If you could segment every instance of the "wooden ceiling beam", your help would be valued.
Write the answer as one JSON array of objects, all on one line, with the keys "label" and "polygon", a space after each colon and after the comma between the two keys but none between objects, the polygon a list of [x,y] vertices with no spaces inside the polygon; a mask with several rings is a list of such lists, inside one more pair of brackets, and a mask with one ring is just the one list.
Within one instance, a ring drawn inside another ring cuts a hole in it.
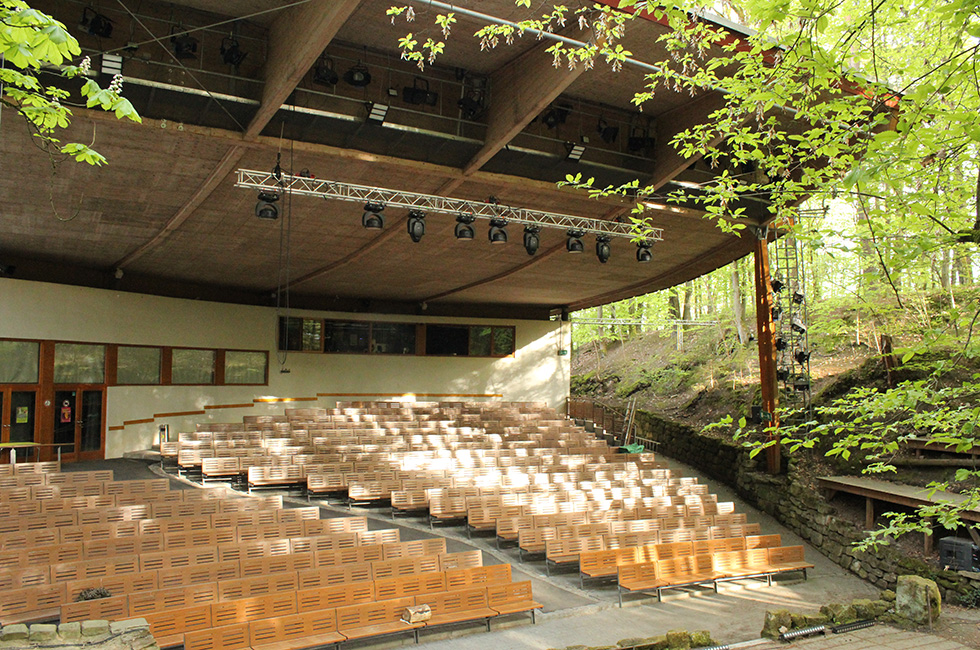
[{"label": "wooden ceiling beam", "polygon": [[265,128],[288,97],[360,3],[361,0],[311,0],[306,3],[284,10],[273,23],[269,31],[267,57],[263,72],[264,84],[260,107],[245,131],[246,138],[256,137]]},{"label": "wooden ceiling beam", "polygon": [[477,171],[503,148],[585,71],[585,65],[581,64],[570,70],[566,66],[554,67],[552,56],[544,50],[551,46],[551,42],[543,42],[492,73],[490,83],[493,90],[492,102],[488,113],[486,137],[483,147],[463,168],[463,175],[467,176]]}]

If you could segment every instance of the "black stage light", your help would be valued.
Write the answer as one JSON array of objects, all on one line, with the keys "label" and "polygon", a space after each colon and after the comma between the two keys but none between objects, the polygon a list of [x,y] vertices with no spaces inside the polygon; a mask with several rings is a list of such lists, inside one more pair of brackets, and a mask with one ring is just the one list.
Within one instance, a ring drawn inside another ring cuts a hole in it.
[{"label": "black stage light", "polygon": [[777,351],[782,351],[787,349],[788,345],[787,341],[782,337],[777,337],[774,344]]},{"label": "black stage light", "polygon": [[778,293],[784,289],[785,285],[780,279],[774,279],[771,281],[771,285],[773,292]]},{"label": "black stage light", "polygon": [[364,207],[364,212],[362,218],[362,225],[365,229],[374,230],[382,230],[385,224],[385,220],[383,215],[384,205],[372,203],[367,203]]},{"label": "black stage light", "polygon": [[279,209],[276,203],[279,199],[279,194],[272,192],[260,192],[258,196],[258,201],[256,204],[254,212],[256,217],[266,220],[276,220],[279,215]]},{"label": "black stage light", "polygon": [[804,293],[799,290],[795,290],[792,296],[793,303],[798,305],[803,303],[805,299]]},{"label": "black stage light", "polygon": [[420,77],[416,77],[413,82],[413,86],[404,86],[402,95],[403,99],[406,103],[417,105],[422,105],[435,106],[438,102],[439,94],[429,90],[429,81]]},{"label": "black stage light", "polygon": [[244,61],[248,53],[242,51],[237,40],[232,37],[226,37],[221,43],[219,51],[223,61],[227,65],[237,67]]},{"label": "black stage light", "polygon": [[774,321],[779,321],[783,312],[782,308],[777,306],[773,306],[771,310],[771,319]]},{"label": "black stage light", "polygon": [[409,235],[413,242],[418,243],[425,234],[425,213],[417,210],[413,210],[409,212],[407,224],[407,230]]},{"label": "black stage light", "polygon": [[797,374],[794,378],[793,388],[797,391],[804,391],[809,390],[810,386],[810,381],[809,377],[805,374]]},{"label": "black stage light", "polygon": [[799,334],[806,334],[807,328],[801,319],[795,316],[791,317],[791,330]]},{"label": "black stage light", "polygon": [[571,109],[569,106],[559,105],[551,108],[548,112],[543,115],[542,120],[545,125],[550,129],[554,129],[559,125],[563,124],[566,122]]},{"label": "black stage light", "polygon": [[611,255],[610,237],[603,235],[598,235],[596,241],[596,254],[599,261],[604,264],[608,261]]},{"label": "black stage light", "polygon": [[488,233],[488,238],[491,244],[498,245],[506,244],[508,237],[505,228],[507,224],[506,220],[494,218],[490,222],[490,227]]},{"label": "black stage light", "polygon": [[365,87],[371,83],[371,75],[366,66],[359,62],[344,73],[343,78],[346,83],[355,87]]},{"label": "black stage light", "polygon": [[637,244],[637,249],[636,256],[637,262],[644,263],[648,263],[652,261],[652,253],[650,249],[652,245],[650,242],[641,242]]},{"label": "black stage light", "polygon": [[189,34],[183,34],[171,36],[171,40],[174,54],[177,59],[191,59],[196,57],[198,46],[198,40]]},{"label": "black stage light", "polygon": [[584,232],[579,230],[567,230],[566,250],[570,253],[580,253],[584,252],[584,244],[581,239],[584,235]]},{"label": "black stage light", "polygon": [[811,355],[810,351],[800,349],[802,350],[797,350],[794,356],[795,360],[801,365],[806,365]]},{"label": "black stage light", "polygon": [[456,218],[457,223],[454,230],[454,234],[457,240],[473,240],[475,236],[475,232],[472,225],[475,221],[475,217],[473,215],[463,214],[459,214]]},{"label": "black stage light", "polygon": [[470,95],[466,95],[457,101],[457,105],[460,110],[463,119],[472,120],[480,116],[486,108],[481,100]]},{"label": "black stage light", "polygon": [[536,226],[525,226],[524,231],[523,241],[525,249],[529,255],[534,256],[539,249],[540,243],[540,236],[539,238],[540,227]]},{"label": "black stage light", "polygon": [[787,381],[790,376],[789,370],[786,368],[777,368],[776,375],[777,381]]},{"label": "black stage light", "polygon": [[613,144],[618,139],[619,131],[619,127],[613,126],[609,126],[607,122],[604,119],[600,118],[597,124],[597,131],[599,134],[601,139],[608,144]]},{"label": "black stage light", "polygon": [[339,82],[339,77],[334,68],[334,63],[332,59],[324,54],[319,58],[314,67],[312,79],[314,83],[322,85],[334,86]]},{"label": "black stage light", "polygon": [[92,7],[86,7],[83,11],[80,21],[80,27],[85,30],[88,34],[101,38],[108,38],[112,35],[113,25],[110,19],[94,10]]}]

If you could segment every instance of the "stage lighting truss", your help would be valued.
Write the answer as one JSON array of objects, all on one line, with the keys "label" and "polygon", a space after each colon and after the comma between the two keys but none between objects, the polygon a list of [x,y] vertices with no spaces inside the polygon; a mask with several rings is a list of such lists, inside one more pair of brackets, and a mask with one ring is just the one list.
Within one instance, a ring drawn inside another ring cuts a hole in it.
[{"label": "stage lighting truss", "polygon": [[[637,240],[631,224],[541,211],[492,203],[451,198],[291,175],[283,173],[278,177],[271,172],[238,169],[236,187],[301,196],[308,196],[363,204],[368,203],[385,205],[388,209],[397,208],[449,215],[455,217],[460,214],[472,215],[475,219],[492,220],[503,219],[509,224],[579,231],[583,234]],[[649,246],[663,239],[663,229],[651,228],[640,242]]]}]

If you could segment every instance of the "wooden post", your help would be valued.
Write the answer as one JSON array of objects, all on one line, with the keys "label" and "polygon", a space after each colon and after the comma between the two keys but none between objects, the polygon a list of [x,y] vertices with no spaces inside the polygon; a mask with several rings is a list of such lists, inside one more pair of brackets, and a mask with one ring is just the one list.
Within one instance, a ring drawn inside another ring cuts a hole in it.
[{"label": "wooden post", "polygon": [[[778,394],[776,371],[776,357],[774,327],[772,317],[773,302],[770,279],[767,237],[761,232],[755,243],[755,290],[762,407],[764,414],[768,413],[771,418],[769,426],[778,427],[778,417],[776,413]],[[771,474],[778,474],[781,469],[781,459],[780,446],[778,440],[767,449],[767,471]]]},{"label": "wooden post", "polygon": [[874,509],[874,500],[870,497],[866,497],[865,529],[866,530],[872,530],[874,527],[875,518]]}]

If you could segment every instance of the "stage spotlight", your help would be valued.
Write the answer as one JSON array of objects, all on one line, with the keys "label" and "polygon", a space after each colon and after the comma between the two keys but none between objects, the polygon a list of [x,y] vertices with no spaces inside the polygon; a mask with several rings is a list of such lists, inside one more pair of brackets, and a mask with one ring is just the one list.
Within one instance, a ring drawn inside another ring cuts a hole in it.
[{"label": "stage spotlight", "polygon": [[480,116],[484,112],[485,107],[482,101],[479,97],[474,97],[470,95],[466,95],[457,101],[457,105],[461,112],[463,119],[472,120]]},{"label": "stage spotlight", "polygon": [[554,129],[559,125],[563,124],[566,122],[571,109],[570,106],[559,105],[551,108],[542,118],[543,123],[550,129]]},{"label": "stage spotlight", "polygon": [[276,203],[279,199],[279,194],[272,192],[260,192],[258,196],[258,201],[256,204],[254,212],[256,217],[266,220],[276,220],[279,215],[279,209]]},{"label": "stage spotlight", "polygon": [[475,221],[475,217],[473,215],[463,214],[459,214],[456,218],[457,223],[454,230],[454,234],[457,240],[473,240],[475,236],[475,232],[472,225]]},{"label": "stage spotlight", "polygon": [[364,207],[364,212],[362,218],[362,225],[365,229],[374,230],[382,230],[385,224],[385,220],[383,215],[384,205],[372,203],[367,203]]},{"label": "stage spotlight", "polygon": [[112,21],[103,15],[98,13],[91,7],[86,7],[83,11],[79,25],[83,29],[89,34],[101,38],[108,38],[112,35],[113,26]]},{"label": "stage spotlight", "polygon": [[636,256],[637,262],[644,263],[648,263],[652,261],[652,253],[650,249],[653,244],[644,241],[637,244],[637,249]]},{"label": "stage spotlight", "polygon": [[312,78],[313,82],[321,85],[334,86],[338,83],[339,77],[334,68],[334,63],[332,59],[323,53],[314,66]]},{"label": "stage spotlight", "polygon": [[418,243],[425,234],[425,213],[415,210],[409,212],[407,224],[407,230],[409,235],[413,242]]},{"label": "stage spotlight", "polygon": [[222,40],[219,51],[223,61],[227,65],[237,67],[244,61],[248,53],[241,50],[238,41],[234,38],[229,36]]},{"label": "stage spotlight", "polygon": [[807,330],[806,325],[797,317],[795,316],[791,318],[791,330],[799,334],[805,334]]},{"label": "stage spotlight", "polygon": [[600,118],[597,124],[597,131],[599,134],[601,139],[608,144],[613,144],[618,139],[619,131],[619,127],[613,126],[609,126],[607,122],[604,119]]},{"label": "stage spotlight", "polygon": [[435,106],[438,102],[439,94],[429,90],[429,81],[420,77],[416,77],[413,82],[413,86],[404,86],[402,96],[404,102],[414,105],[422,105]]},{"label": "stage spotlight", "polygon": [[777,381],[787,381],[790,376],[789,370],[786,368],[777,368],[776,375]]},{"label": "stage spotlight", "polygon": [[[178,59],[190,59],[195,58],[198,47],[198,40],[189,34],[184,33],[179,35],[172,35],[170,39],[173,47],[174,56]],[[182,31],[182,28],[178,27],[171,31]]]},{"label": "stage spotlight", "polygon": [[365,87],[371,83],[371,74],[366,66],[359,62],[344,73],[343,78],[346,83],[355,87]]},{"label": "stage spotlight", "polygon": [[566,250],[570,253],[580,253],[584,252],[584,244],[581,239],[584,235],[584,232],[579,230],[567,230]]},{"label": "stage spotlight", "polygon": [[777,351],[783,351],[787,349],[788,345],[786,341],[783,337],[779,337],[775,339],[774,346]]},{"label": "stage spotlight", "polygon": [[535,255],[539,248],[540,244],[540,236],[539,238],[540,227],[536,226],[525,226],[523,240],[524,246],[528,254],[532,256]]},{"label": "stage spotlight", "polygon": [[795,290],[792,296],[793,303],[798,305],[803,303],[805,299],[804,293],[799,290]]},{"label": "stage spotlight", "polygon": [[780,293],[784,289],[785,285],[781,280],[777,279],[771,279],[771,287],[774,293]]},{"label": "stage spotlight", "polygon": [[388,105],[375,102],[368,102],[367,106],[369,111],[367,118],[368,122],[373,122],[379,124],[384,124],[389,107]]},{"label": "stage spotlight", "polygon": [[806,365],[809,360],[811,354],[809,350],[797,350],[794,356],[795,360],[801,365]]},{"label": "stage spotlight", "polygon": [[490,227],[488,233],[488,238],[491,244],[498,245],[506,244],[507,242],[508,236],[505,228],[507,224],[506,220],[494,218],[490,222]]},{"label": "stage spotlight", "polygon": [[775,306],[771,310],[771,319],[774,321],[779,321],[781,317],[783,311],[781,307]]},{"label": "stage spotlight", "polygon": [[809,377],[805,374],[800,373],[795,376],[793,386],[794,390],[802,392],[810,389],[810,381]]},{"label": "stage spotlight", "polygon": [[611,255],[610,237],[603,235],[598,235],[596,241],[596,254],[599,261],[604,264],[608,261]]}]

